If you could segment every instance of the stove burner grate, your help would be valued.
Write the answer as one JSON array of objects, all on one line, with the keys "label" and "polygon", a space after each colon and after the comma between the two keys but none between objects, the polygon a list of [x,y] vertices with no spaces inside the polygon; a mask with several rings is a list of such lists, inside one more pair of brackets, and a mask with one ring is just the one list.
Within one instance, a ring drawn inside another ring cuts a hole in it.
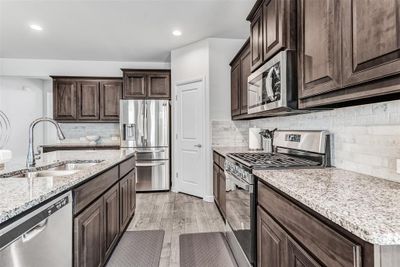
[{"label": "stove burner grate", "polygon": [[290,156],[284,154],[276,153],[233,153],[229,155],[249,164],[254,168],[267,168],[272,167],[270,168],[293,167],[304,167],[319,166],[321,163],[314,161],[308,159]]}]

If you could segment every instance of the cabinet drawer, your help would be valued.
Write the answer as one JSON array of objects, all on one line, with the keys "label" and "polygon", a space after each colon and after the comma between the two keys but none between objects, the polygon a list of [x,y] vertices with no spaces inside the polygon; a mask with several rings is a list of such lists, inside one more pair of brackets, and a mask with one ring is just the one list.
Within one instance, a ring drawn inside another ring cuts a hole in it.
[{"label": "cabinet drawer", "polygon": [[120,178],[124,177],[127,174],[133,169],[135,168],[135,158],[133,157],[125,161],[120,164]]},{"label": "cabinet drawer", "polygon": [[260,182],[258,184],[258,201],[261,206],[278,221],[282,224],[281,225],[318,259],[327,266],[361,266],[361,247],[340,234],[319,220],[267,186]]},{"label": "cabinet drawer", "polygon": [[73,190],[74,200],[75,205],[74,206],[74,214],[78,213],[85,207],[95,199],[102,194],[114,183],[118,181],[119,178],[118,173],[118,166],[116,166],[111,169],[103,173],[84,184],[77,188]]}]

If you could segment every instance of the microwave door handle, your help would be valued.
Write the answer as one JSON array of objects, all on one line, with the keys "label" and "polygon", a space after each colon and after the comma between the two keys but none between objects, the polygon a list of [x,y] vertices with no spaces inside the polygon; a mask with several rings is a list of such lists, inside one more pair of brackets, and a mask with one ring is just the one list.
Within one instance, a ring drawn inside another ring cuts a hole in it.
[{"label": "microwave door handle", "polygon": [[272,102],[274,99],[274,95],[272,81],[272,75],[275,71],[273,67],[268,73],[267,77],[265,78],[266,86],[266,90],[267,96]]}]

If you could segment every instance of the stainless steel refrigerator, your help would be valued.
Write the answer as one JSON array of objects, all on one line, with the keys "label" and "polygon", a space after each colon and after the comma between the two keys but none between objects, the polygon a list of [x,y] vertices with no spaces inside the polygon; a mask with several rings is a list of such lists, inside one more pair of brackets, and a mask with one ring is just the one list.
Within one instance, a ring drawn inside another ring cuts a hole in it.
[{"label": "stainless steel refrigerator", "polygon": [[120,105],[120,120],[121,142],[121,147],[127,147],[136,149],[136,188],[137,192],[150,191],[170,190],[170,145],[170,125],[169,121],[170,117],[170,106],[168,100],[121,100]]}]

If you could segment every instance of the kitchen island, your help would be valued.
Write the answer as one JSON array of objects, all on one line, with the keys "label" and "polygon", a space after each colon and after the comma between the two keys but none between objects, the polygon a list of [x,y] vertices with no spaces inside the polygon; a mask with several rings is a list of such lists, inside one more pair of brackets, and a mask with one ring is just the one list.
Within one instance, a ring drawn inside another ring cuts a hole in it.
[{"label": "kitchen island", "polygon": [[[33,254],[24,252],[33,250],[40,257],[45,257],[47,252],[36,248],[31,241],[25,244],[23,240],[27,235],[35,237],[34,242],[39,242],[47,248],[55,249],[52,253],[56,255],[63,255],[65,259],[61,261],[59,266],[70,266],[72,261],[74,266],[103,266],[107,261],[116,245],[127,227],[135,212],[136,202],[136,185],[135,154],[133,150],[127,149],[120,150],[84,151],[57,151],[43,154],[41,159],[37,161],[36,167],[28,170],[17,162],[8,165],[0,174],[0,193],[2,197],[0,204],[0,240],[2,240],[2,258],[14,267],[13,247],[19,248],[17,252],[28,256]],[[64,210],[61,217],[59,210],[51,210],[65,205],[69,206],[69,210]],[[28,224],[34,227],[22,230],[20,226]],[[42,207],[49,205],[48,211],[40,211]],[[62,237],[58,227],[64,226]],[[10,235],[14,236],[10,241],[5,242]],[[24,259],[27,263],[31,258]],[[41,218],[37,216],[51,216]],[[13,244],[18,241],[18,245]]]},{"label": "kitchen island", "polygon": [[0,206],[0,225],[10,219],[44,202],[49,199],[74,188],[100,173],[125,160],[134,156],[134,151],[127,149],[119,150],[91,151],[57,151],[43,154],[37,165],[38,168],[53,164],[78,160],[83,161],[99,161],[99,163],[71,175],[54,177],[20,178],[5,178],[19,173],[26,172],[24,162],[11,163],[7,164],[5,169],[0,172],[0,193],[1,197]]}]

